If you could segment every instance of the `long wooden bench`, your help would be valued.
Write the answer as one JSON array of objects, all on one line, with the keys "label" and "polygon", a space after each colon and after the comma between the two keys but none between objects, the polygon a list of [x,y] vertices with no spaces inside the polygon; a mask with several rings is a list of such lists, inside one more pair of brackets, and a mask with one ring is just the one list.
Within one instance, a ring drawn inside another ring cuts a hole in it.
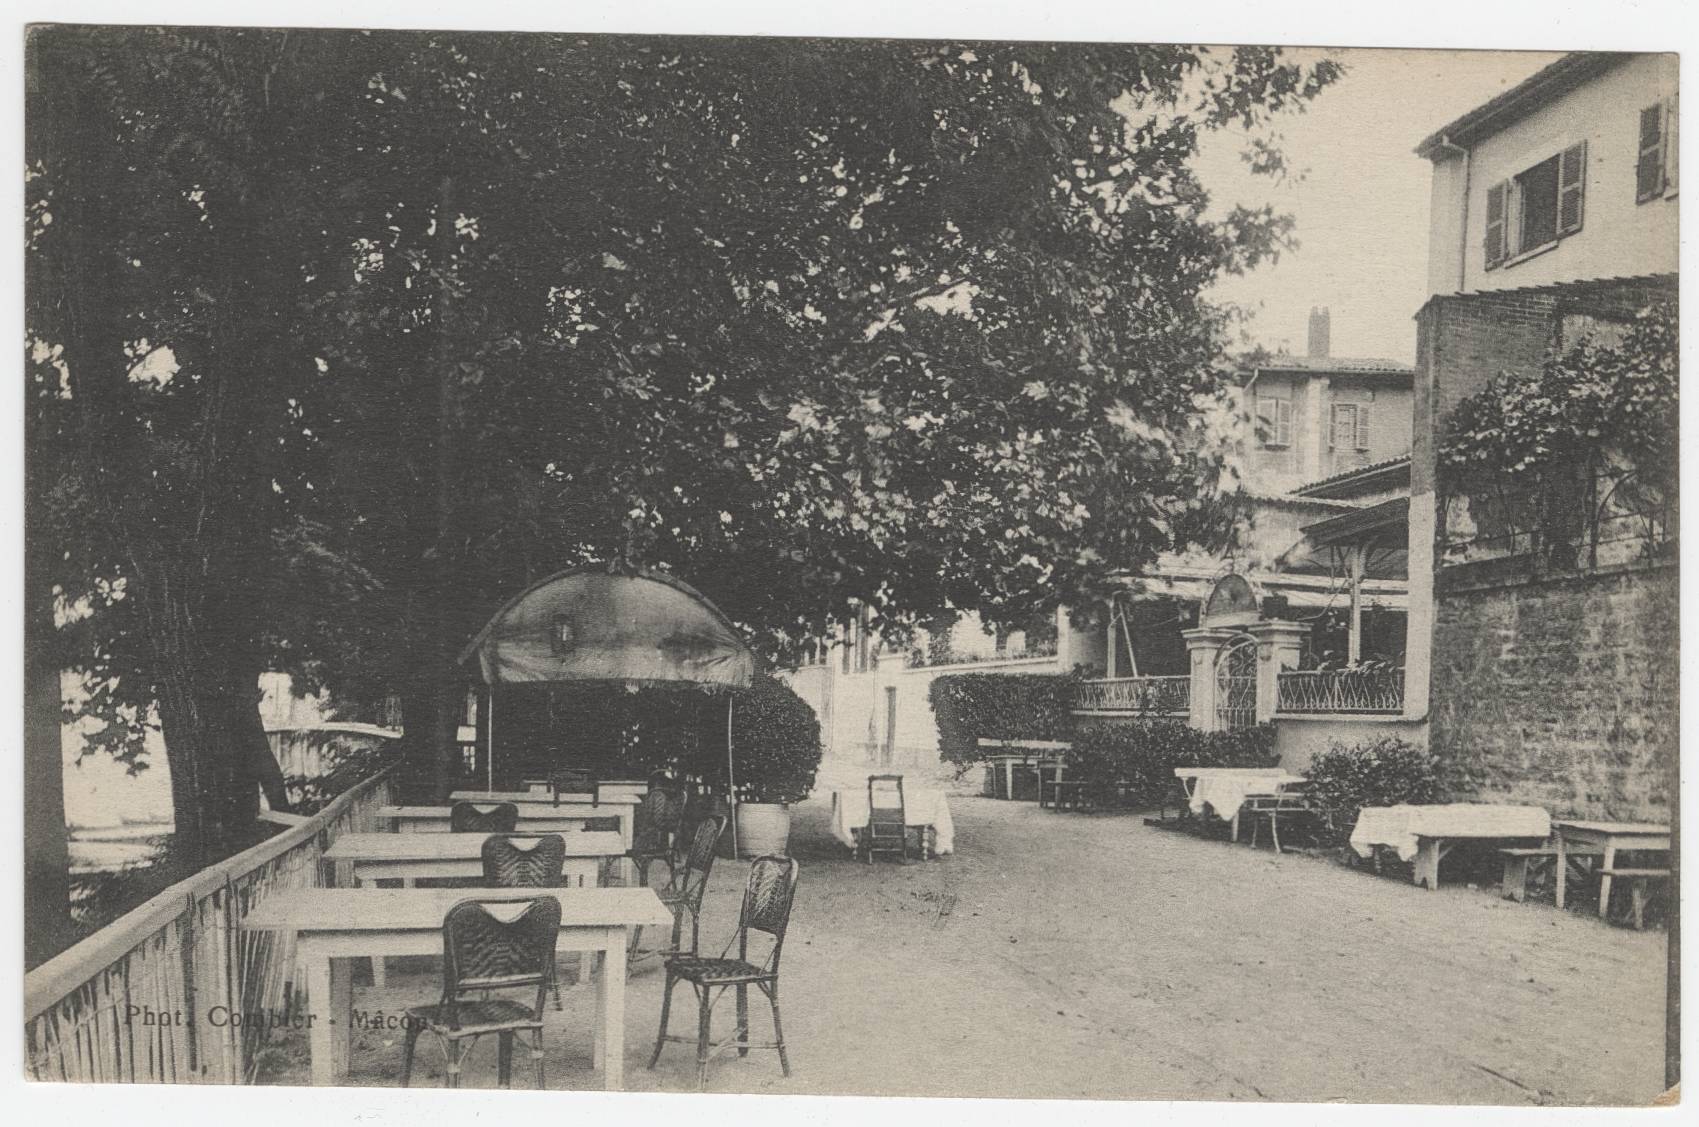
[{"label": "long wooden bench", "polygon": [[1670,869],[1647,868],[1603,867],[1598,870],[1598,875],[1629,879],[1632,917],[1636,930],[1644,930],[1644,910],[1648,885],[1653,880],[1668,880],[1672,874]]},{"label": "long wooden bench", "polygon": [[[1501,884],[1501,896],[1519,902],[1525,901],[1527,878],[1531,871],[1543,867],[1547,860],[1554,860],[1558,851],[1552,846],[1501,848],[1498,852],[1505,862]],[[1566,859],[1573,860],[1583,857],[1602,857],[1602,850],[1581,846],[1572,846],[1566,849]]]}]

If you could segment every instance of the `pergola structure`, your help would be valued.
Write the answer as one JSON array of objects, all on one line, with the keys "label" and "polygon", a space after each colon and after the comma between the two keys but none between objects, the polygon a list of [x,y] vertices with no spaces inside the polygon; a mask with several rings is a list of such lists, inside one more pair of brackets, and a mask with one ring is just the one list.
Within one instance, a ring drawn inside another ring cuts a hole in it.
[{"label": "pergola structure", "polygon": [[1349,586],[1349,627],[1348,662],[1355,666],[1361,658],[1361,622],[1365,579],[1404,578],[1407,567],[1409,497],[1395,497],[1366,508],[1346,513],[1305,526],[1303,531],[1310,561],[1327,554],[1337,566],[1336,573],[1342,572]]}]

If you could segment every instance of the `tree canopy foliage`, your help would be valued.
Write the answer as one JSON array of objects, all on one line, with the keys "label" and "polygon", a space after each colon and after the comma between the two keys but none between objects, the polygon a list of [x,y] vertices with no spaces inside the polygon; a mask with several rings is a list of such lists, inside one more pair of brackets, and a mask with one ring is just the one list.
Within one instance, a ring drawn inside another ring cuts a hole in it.
[{"label": "tree canopy foliage", "polygon": [[354,696],[400,688],[415,750],[441,755],[455,695],[454,651],[503,597],[544,573],[592,559],[675,568],[778,654],[865,606],[897,632],[947,604],[1005,618],[1090,597],[1106,574],[1142,565],[1208,520],[1222,457],[1197,427],[1199,402],[1218,394],[1227,314],[1204,296],[1221,273],[1247,270],[1290,243],[1289,222],[1265,209],[1213,217],[1189,161],[1204,130],[1249,128],[1300,108],[1338,75],[1333,63],[1297,67],[1270,48],[621,38],[386,32],[41,28],[29,40],[31,538],[51,544],[67,666],[91,676],[113,745],[156,702],[171,757],[180,831],[223,842],[243,821],[261,759],[252,676],[273,667]]}]

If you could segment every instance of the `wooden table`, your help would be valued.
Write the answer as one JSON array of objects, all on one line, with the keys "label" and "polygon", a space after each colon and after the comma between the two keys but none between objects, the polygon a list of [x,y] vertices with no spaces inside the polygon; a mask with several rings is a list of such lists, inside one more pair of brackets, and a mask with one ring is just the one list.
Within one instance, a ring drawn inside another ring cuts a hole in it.
[{"label": "wooden table", "polygon": [[[482,877],[482,847],[485,839],[496,835],[477,833],[344,833],[323,856],[336,864],[337,873],[347,870],[346,886],[384,879],[400,879],[405,887],[413,887],[416,879]],[[600,879],[604,859],[623,858],[624,850],[619,834],[605,831],[562,833],[567,853],[563,870],[565,888],[596,888],[604,882]],[[384,959],[372,959],[373,984],[381,989],[388,983]]]},{"label": "wooden table", "polygon": [[[629,851],[633,838],[635,805],[619,802],[571,802],[532,801],[514,804],[518,807],[517,833],[582,832],[588,822],[610,819],[618,819],[621,839]],[[389,819],[395,831],[414,833],[445,833],[450,831],[451,806],[381,806],[375,812],[376,818]],[[463,799],[477,802],[510,800]]]},{"label": "wooden table", "polygon": [[975,743],[982,748],[1005,748],[1011,750],[986,756],[986,761],[994,770],[1001,769],[1004,775],[1006,797],[1011,800],[1014,796],[1013,779],[1015,766],[1030,766],[1035,768],[1039,777],[1039,804],[1044,805],[1044,770],[1054,769],[1054,781],[1061,781],[1065,768],[1065,759],[1055,752],[1066,752],[1072,745],[1066,741],[978,739]]},{"label": "wooden table", "polygon": [[308,1020],[313,1085],[331,1086],[346,1080],[355,1015],[353,1005],[352,960],[442,953],[442,922],[452,905],[469,898],[509,899],[552,894],[561,901],[562,915],[557,951],[586,951],[602,954],[592,1066],[603,1069],[607,1091],[623,1089],[626,954],[629,935],[638,926],[671,927],[674,918],[652,889],[585,889],[556,894],[546,890],[482,889],[306,889],[277,890],[249,912],[242,925],[251,930],[295,934],[297,962],[306,969],[309,1006]]},{"label": "wooden table", "polygon": [[1670,828],[1666,825],[1574,820],[1553,820],[1556,855],[1555,903],[1561,909],[1565,904],[1566,853],[1571,844],[1579,844],[1590,852],[1596,849],[1602,853],[1600,868],[1606,870],[1600,878],[1599,914],[1602,919],[1606,917],[1612,883],[1611,869],[1615,866],[1616,852],[1649,851],[1669,852],[1671,845]]},{"label": "wooden table", "polygon": [[641,797],[633,794],[601,794],[562,792],[558,797],[546,790],[496,791],[461,790],[452,792],[449,797],[452,802],[466,801],[483,804],[509,802],[525,806],[541,804],[550,806],[568,805],[635,806],[641,804]]},{"label": "wooden table", "polygon": [[[1240,811],[1247,799],[1256,796],[1280,794],[1286,787],[1305,783],[1304,778],[1290,774],[1277,766],[1266,768],[1199,767],[1177,767],[1172,770],[1187,800],[1181,812],[1201,814],[1201,809],[1192,809],[1199,801],[1199,785],[1204,782],[1225,782],[1226,801],[1212,801],[1207,788],[1201,799],[1215,811],[1216,816],[1230,822],[1232,841],[1238,841],[1240,822]],[[1223,805],[1232,805],[1231,813],[1221,809]]]},{"label": "wooden table", "polygon": [[[479,833],[345,833],[325,852],[325,860],[350,863],[354,882],[367,882],[382,879],[400,879],[410,887],[417,878],[479,877],[483,874],[481,852],[485,840],[494,835]],[[618,832],[563,832],[562,836],[566,846],[565,878],[567,887],[598,887],[602,859],[623,857],[626,848]]]},{"label": "wooden table", "polygon": [[1547,840],[1553,826],[1545,809],[1533,806],[1456,803],[1452,804],[1401,804],[1389,807],[1366,807],[1359,811],[1349,845],[1362,857],[1373,857],[1379,867],[1379,846],[1393,846],[1401,859],[1412,862],[1412,883],[1435,891],[1438,887],[1441,861],[1462,841],[1500,842],[1507,846]]}]

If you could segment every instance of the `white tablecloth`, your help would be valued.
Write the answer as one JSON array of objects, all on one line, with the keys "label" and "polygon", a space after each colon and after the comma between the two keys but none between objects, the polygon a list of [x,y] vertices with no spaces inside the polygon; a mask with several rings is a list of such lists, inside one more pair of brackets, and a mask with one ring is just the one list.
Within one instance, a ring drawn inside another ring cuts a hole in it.
[{"label": "white tablecloth", "polygon": [[1409,861],[1418,851],[1418,837],[1440,838],[1547,839],[1551,829],[1548,812],[1540,807],[1481,804],[1445,804],[1441,805],[1402,805],[1361,809],[1349,841],[1357,855],[1367,858],[1372,855],[1374,845],[1393,847],[1401,861]]},{"label": "white tablecloth", "polygon": [[[930,826],[934,832],[932,845],[934,852],[940,855],[953,853],[953,822],[944,791],[904,787],[905,825],[910,826]],[[868,793],[865,786],[833,790],[830,829],[835,839],[846,846],[853,846],[855,841],[854,831],[865,830],[869,815]]]},{"label": "white tablecloth", "polygon": [[1253,771],[1201,774],[1197,777],[1192,791],[1189,805],[1192,813],[1202,815],[1206,805],[1212,808],[1218,818],[1232,819],[1249,794],[1276,793],[1282,786],[1302,782],[1301,778],[1275,768],[1264,772]]}]

